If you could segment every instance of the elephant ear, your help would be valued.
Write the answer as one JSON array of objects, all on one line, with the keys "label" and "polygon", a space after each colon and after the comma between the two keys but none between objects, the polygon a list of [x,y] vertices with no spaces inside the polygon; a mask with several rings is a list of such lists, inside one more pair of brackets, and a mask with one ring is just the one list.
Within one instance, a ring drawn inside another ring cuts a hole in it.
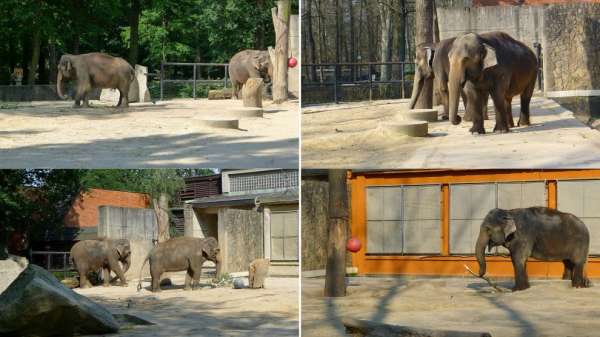
[{"label": "elephant ear", "polygon": [[435,51],[431,48],[429,47],[425,47],[427,63],[428,63],[429,67],[432,67],[432,64]]},{"label": "elephant ear", "polygon": [[483,60],[483,69],[486,69],[494,66],[498,64],[496,52],[496,50],[492,47],[487,44],[482,44],[484,45],[486,52],[485,56]]},{"label": "elephant ear", "polygon": [[516,232],[517,228],[516,229],[516,224],[513,217],[511,215],[507,214],[506,215],[503,220],[504,220],[505,224],[504,228],[503,228],[505,239],[509,237],[512,234]]},{"label": "elephant ear", "polygon": [[130,255],[130,250],[128,253],[129,242],[125,240],[121,241],[118,241],[115,246],[117,253],[121,258],[126,258],[129,253]]}]

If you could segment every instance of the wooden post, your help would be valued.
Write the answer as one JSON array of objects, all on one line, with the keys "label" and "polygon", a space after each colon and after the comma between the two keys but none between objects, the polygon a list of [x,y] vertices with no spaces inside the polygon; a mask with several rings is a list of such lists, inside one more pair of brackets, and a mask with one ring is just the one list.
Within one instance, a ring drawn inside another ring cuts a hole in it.
[{"label": "wooden post", "polygon": [[261,108],[262,106],[263,78],[249,78],[243,86],[242,90],[243,104],[244,107],[257,107]]},{"label": "wooden post", "polygon": [[329,215],[327,255],[325,287],[324,292],[324,296],[329,297],[340,297],[346,295],[345,275],[346,263],[346,251],[345,249],[347,237],[348,219],[348,212],[346,180],[346,171],[341,169],[329,170],[328,174],[329,186],[329,207],[328,211]]},{"label": "wooden post", "polygon": [[[415,17],[416,31],[416,45],[424,43],[433,43],[434,38],[433,25],[434,0],[416,0],[415,5],[416,19]],[[428,78],[425,82],[421,93],[416,103],[415,108],[420,109],[431,109],[433,106],[433,80]]]},{"label": "wooden post", "polygon": [[289,24],[289,20],[291,8],[291,4],[289,0],[277,0],[277,6],[271,9],[272,16],[275,32],[275,49],[269,48],[269,53],[271,58],[271,62],[273,66],[273,102],[279,105],[288,99],[287,79],[288,61],[288,46]]}]

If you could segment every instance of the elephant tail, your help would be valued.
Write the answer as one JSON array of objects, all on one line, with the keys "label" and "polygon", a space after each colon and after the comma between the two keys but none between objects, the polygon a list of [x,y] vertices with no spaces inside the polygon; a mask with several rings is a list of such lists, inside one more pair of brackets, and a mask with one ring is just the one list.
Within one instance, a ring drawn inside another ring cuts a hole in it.
[{"label": "elephant tail", "polygon": [[144,260],[140,269],[137,288],[138,293],[142,288],[142,272],[145,265],[148,260],[149,262],[150,254],[148,254]]}]

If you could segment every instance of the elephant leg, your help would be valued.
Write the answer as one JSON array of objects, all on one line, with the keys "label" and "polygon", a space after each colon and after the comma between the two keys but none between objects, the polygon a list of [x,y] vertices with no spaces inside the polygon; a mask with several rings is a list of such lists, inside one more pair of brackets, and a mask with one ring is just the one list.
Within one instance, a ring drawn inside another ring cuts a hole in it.
[{"label": "elephant leg", "polygon": [[482,111],[483,119],[485,120],[489,120],[488,109],[489,92],[487,92],[482,102]]},{"label": "elephant leg", "polygon": [[507,98],[506,101],[507,108],[506,113],[506,118],[509,128],[513,128],[515,126],[513,117],[512,112],[512,98]]},{"label": "elephant leg", "polygon": [[533,93],[535,86],[535,79],[526,89],[521,95],[521,104],[520,115],[518,123],[518,126],[526,126],[530,125],[530,103]]},{"label": "elephant leg", "polygon": [[193,273],[193,271],[190,266],[187,271],[186,274],[185,281],[184,290],[192,290],[192,286],[191,282]]},{"label": "elephant leg", "polygon": [[572,286],[576,288],[586,288],[590,286],[590,282],[589,281],[584,275],[584,264],[582,263],[576,263],[578,264],[574,264],[573,271]]},{"label": "elephant leg", "polygon": [[120,97],[118,106],[123,107],[129,107],[128,96],[130,84],[124,84],[120,89],[119,87]]},{"label": "elephant leg", "polygon": [[110,269],[106,268],[102,268],[103,274],[103,285],[104,287],[108,287],[110,284]]},{"label": "elephant leg", "polygon": [[160,277],[162,273],[160,271],[154,270],[153,269],[151,265],[151,269],[150,271],[152,280],[151,283],[152,283],[151,288],[152,292],[159,292],[161,291],[160,284]]},{"label": "elephant leg", "polygon": [[73,107],[77,108],[81,106],[81,102],[83,101],[84,105],[84,107],[88,107],[87,104],[87,102],[85,100],[86,90],[82,89],[77,89],[75,96],[75,101]]},{"label": "elephant leg", "polygon": [[87,277],[87,270],[81,269],[78,270],[80,277],[80,288],[90,288],[91,286],[91,284]]},{"label": "elephant leg", "polygon": [[464,90],[467,102],[465,116],[470,115],[472,119],[473,125],[470,131],[472,133],[485,134],[484,123],[482,118],[481,103],[482,95],[481,90],[478,90],[472,83],[468,82],[466,83]]},{"label": "elephant leg", "polygon": [[508,125],[506,118],[508,106],[507,108],[507,102],[503,94],[501,94],[505,91],[500,88],[495,88],[491,93],[492,98],[494,103],[496,116],[496,124],[493,131],[495,132],[506,133],[510,131]]},{"label": "elephant leg", "polygon": [[123,271],[120,265],[118,260],[114,257],[110,257],[109,260],[109,269],[115,270],[114,271],[120,280],[121,282],[120,286],[126,286],[128,285]]},{"label": "elephant leg", "polygon": [[123,94],[122,96],[120,89],[119,92],[119,99],[117,105],[118,106],[120,106],[122,102]]},{"label": "elephant leg", "polygon": [[564,280],[572,280],[573,274],[573,267],[574,267],[573,263],[569,260],[565,260],[567,259],[563,260],[564,268],[564,270],[562,278]]},{"label": "elephant leg", "polygon": [[82,103],[83,101],[82,106],[85,108],[89,108],[88,92],[84,92],[82,98]]},{"label": "elephant leg", "polygon": [[464,120],[467,121],[471,121],[473,120],[472,113],[467,107],[467,96],[464,90],[461,90],[460,95],[461,93],[461,98],[463,102],[463,107],[464,105],[465,111]]},{"label": "elephant leg", "polygon": [[515,285],[512,291],[516,291],[528,289],[530,287],[529,283],[526,269],[526,265],[528,254],[525,254],[521,249],[516,252],[511,251],[511,257],[515,275]]},{"label": "elephant leg", "polygon": [[443,112],[441,118],[443,120],[448,120],[449,118],[449,101],[448,94],[447,90],[445,91],[441,91],[440,94],[441,102],[443,106]]}]

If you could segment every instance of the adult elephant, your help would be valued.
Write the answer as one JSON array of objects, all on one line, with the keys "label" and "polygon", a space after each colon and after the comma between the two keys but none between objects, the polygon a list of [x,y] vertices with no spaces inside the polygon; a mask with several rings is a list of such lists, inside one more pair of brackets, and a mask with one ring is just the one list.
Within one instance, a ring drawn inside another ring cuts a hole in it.
[{"label": "adult elephant", "polygon": [[75,81],[75,100],[74,107],[79,107],[82,100],[83,102],[83,107],[88,107],[88,95],[93,88],[103,88],[118,89],[120,94],[117,106],[128,107],[128,95],[130,86],[135,78],[135,73],[131,65],[126,61],[119,57],[115,57],[102,53],[87,53],[89,54],[73,55],[67,54],[62,56],[58,64],[57,85],[57,93],[63,99],[69,98],[62,93],[63,81]]},{"label": "adult elephant", "polygon": [[273,68],[268,51],[256,50],[243,50],[233,56],[230,61],[228,69],[229,75],[233,88],[233,96],[237,99],[239,99],[239,93],[243,86],[249,78],[263,78],[264,83],[266,84],[270,83],[273,73]]},{"label": "adult elephant", "polygon": [[565,267],[563,279],[571,279],[573,287],[586,287],[590,285],[589,281],[584,275],[584,266],[587,260],[590,237],[586,225],[574,215],[543,207],[532,207],[508,210],[500,209],[494,209],[488,212],[481,225],[475,249],[476,257],[479,264],[479,276],[486,274],[485,249],[487,247],[489,252],[492,247],[501,245],[507,248],[510,252],[515,275],[515,285],[513,290],[521,290],[529,288],[526,266],[527,258],[532,257],[540,260],[557,261],[562,261]]},{"label": "adult elephant", "polygon": [[[413,110],[420,95],[426,80],[433,79],[435,93],[439,98],[443,107],[443,113],[441,117],[444,121],[449,118],[449,108],[448,103],[449,99],[448,88],[448,83],[449,65],[448,54],[455,38],[449,38],[441,41],[435,44],[431,43],[426,43],[420,44],[417,48],[415,62],[415,75],[409,108]],[[487,119],[487,97],[483,103],[484,119]],[[466,97],[461,89],[461,95],[463,103],[466,107]],[[473,118],[469,115],[465,115],[465,120],[469,121]]]},{"label": "adult elephant", "polygon": [[[113,240],[111,239],[101,239],[99,240],[85,240],[77,242],[72,248],[70,252],[70,258],[78,272],[80,277],[80,287],[85,288],[92,287],[87,277],[88,273],[102,269],[104,286],[109,286],[110,280],[110,274],[113,270],[119,279],[122,286],[127,286],[125,275],[131,264],[131,250],[129,241],[124,239]],[[120,263],[124,264],[122,269]]]},{"label": "adult elephant", "polygon": [[460,89],[464,90],[468,102],[467,109],[473,120],[473,126],[469,131],[485,134],[482,111],[483,101],[489,94],[492,98],[496,111],[496,124],[493,132],[508,132],[512,121],[511,100],[516,95],[521,95],[521,111],[518,126],[530,125],[530,118],[529,105],[536,81],[537,71],[537,60],[535,54],[525,45],[502,31],[479,34],[470,33],[457,37],[453,43],[448,55],[450,66],[448,82],[449,94],[449,112],[451,122],[455,125],[459,124],[461,120],[457,113]]},{"label": "adult elephant", "polygon": [[201,274],[202,266],[206,260],[213,261],[217,266],[217,275],[220,271],[220,258],[218,244],[217,240],[213,237],[205,238],[177,237],[164,242],[160,243],[151,250],[144,261],[140,270],[140,276],[138,286],[138,291],[141,289],[142,271],[146,262],[149,261],[150,268],[150,272],[152,279],[152,291],[156,292],[160,291],[160,277],[164,272],[187,271],[185,282],[185,290],[190,290],[194,288],[198,285]]}]

